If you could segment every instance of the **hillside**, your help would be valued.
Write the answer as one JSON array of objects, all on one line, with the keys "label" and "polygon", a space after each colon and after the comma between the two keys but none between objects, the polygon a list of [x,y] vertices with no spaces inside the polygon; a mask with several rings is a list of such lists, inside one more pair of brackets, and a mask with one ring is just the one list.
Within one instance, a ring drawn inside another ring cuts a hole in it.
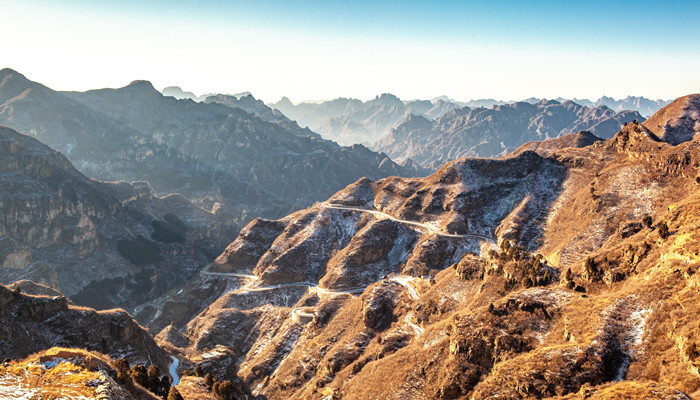
[{"label": "hillside", "polygon": [[609,138],[620,129],[624,122],[641,121],[645,119],[638,113],[627,111],[617,113],[603,106],[592,108],[584,107],[570,101],[562,102],[544,100],[536,104],[521,102],[496,106],[490,109],[467,107],[453,110],[432,121],[419,116],[410,116],[402,124],[391,130],[388,136],[377,142],[373,147],[379,151],[385,152],[395,159],[409,158],[427,168],[437,168],[446,162],[463,157],[495,157],[507,154],[526,142],[545,140],[584,130],[602,138]]},{"label": "hillside", "polygon": [[[189,172],[206,180],[189,186],[190,190],[199,184],[204,192],[191,195],[209,209],[214,201],[222,202],[240,220],[246,222],[254,216],[281,216],[325,198],[345,185],[363,176],[380,177],[392,175],[419,175],[424,172],[419,168],[409,169],[396,164],[383,154],[373,152],[363,146],[342,147],[330,141],[320,139],[316,134],[284,118],[275,119],[271,122],[239,107],[230,108],[219,102],[202,103],[165,97],[154,89],[148,81],[136,81],[124,88],[91,90],[83,93],[72,92],[67,95],[139,131],[168,149],[168,153],[177,154],[181,162],[191,166]],[[182,188],[170,188],[178,192]],[[250,103],[255,104],[251,96]]]},{"label": "hillside", "polygon": [[100,308],[124,307],[131,308],[180,284],[222,250],[237,230],[235,225],[222,214],[212,214],[194,205],[179,195],[157,197],[147,183],[103,182],[90,179],[75,170],[67,158],[32,138],[0,126],[0,263],[0,282],[8,283],[21,279],[29,279],[61,291],[78,303]]},{"label": "hillside", "polygon": [[[160,343],[174,348],[191,360],[207,360],[204,370],[218,376],[236,376],[265,398],[422,399],[620,398],[685,399],[700,395],[695,307],[698,302],[698,247],[695,233],[700,217],[696,177],[700,174],[700,143],[693,139],[677,145],[663,141],[640,123],[630,123],[604,142],[585,132],[529,146],[501,159],[462,159],[449,163],[427,178],[360,179],[323,203],[276,221],[254,220],[218,259],[190,283],[219,281],[234,286],[184,326],[168,327],[159,336]],[[671,127],[680,116],[669,111],[650,119]]]}]

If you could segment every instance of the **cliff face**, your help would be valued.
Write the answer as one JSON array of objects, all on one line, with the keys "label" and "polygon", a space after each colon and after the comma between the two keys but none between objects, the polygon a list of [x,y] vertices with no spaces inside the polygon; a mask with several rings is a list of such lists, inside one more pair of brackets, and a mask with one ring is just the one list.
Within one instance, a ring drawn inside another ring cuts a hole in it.
[{"label": "cliff face", "polygon": [[0,257],[0,279],[6,283],[21,279],[30,279],[62,291],[79,303],[105,308],[117,306],[133,307],[180,283],[214,256],[231,237],[236,228],[222,216],[218,217],[195,206],[178,194],[160,198],[155,196],[147,183],[108,183],[91,180],[76,171],[64,156],[31,138],[0,126]]},{"label": "cliff face", "polygon": [[495,106],[491,109],[467,107],[450,111],[430,123],[424,119],[410,118],[391,131],[389,135],[376,143],[372,148],[386,153],[395,159],[410,158],[426,168],[437,168],[446,162],[462,157],[495,157],[507,154],[526,142],[550,139],[584,130],[588,131],[602,138],[609,138],[619,130],[624,122],[643,121],[643,117],[638,112],[624,111],[617,113],[604,106],[593,108],[583,107],[571,101],[560,102],[544,100],[535,104],[520,102]]},{"label": "cliff face", "polygon": [[[584,133],[533,145],[501,159],[461,159],[448,164],[431,176],[420,179],[389,178],[374,182],[363,178],[323,203],[276,221],[258,220],[250,223],[204,275],[237,286],[204,309],[181,332],[177,347],[192,360],[211,359],[206,368],[214,374],[230,373],[225,361],[236,358],[237,374],[256,394],[271,398],[310,398],[332,396],[351,399],[388,398],[486,399],[643,397],[688,399],[700,393],[696,331],[698,320],[692,306],[698,302],[700,197],[697,190],[700,160],[700,145],[695,138],[676,145],[663,140],[640,123],[630,123],[605,142]],[[672,124],[677,116],[669,115],[660,124]],[[476,243],[476,248],[455,246]]]}]

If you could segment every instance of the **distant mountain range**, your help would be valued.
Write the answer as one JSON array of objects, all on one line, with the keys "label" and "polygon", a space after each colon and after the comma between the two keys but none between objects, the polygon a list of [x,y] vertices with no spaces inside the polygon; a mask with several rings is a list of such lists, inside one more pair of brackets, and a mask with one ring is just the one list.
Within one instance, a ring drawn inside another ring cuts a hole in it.
[{"label": "distant mountain range", "polygon": [[77,169],[89,176],[105,180],[148,181],[158,194],[180,193],[209,210],[218,202],[236,220],[244,223],[256,216],[277,217],[304,207],[326,197],[362,176],[379,178],[391,175],[417,176],[424,173],[418,167],[397,165],[385,155],[376,153],[363,146],[342,147],[315,134],[278,114],[269,118],[249,113],[238,107],[245,99],[239,101],[235,109],[220,103],[199,103],[188,99],[182,100],[164,96],[147,81],[135,81],[123,88],[94,90],[86,92],[57,92],[30,80],[15,71],[5,69],[0,71],[0,123],[35,137],[67,156]]},{"label": "distant mountain range", "polygon": [[[279,110],[290,118],[320,134],[325,138],[347,145],[355,143],[373,143],[388,135],[389,131],[399,125],[411,114],[433,120],[456,108],[487,108],[512,103],[493,99],[481,99],[464,102],[455,101],[444,96],[428,100],[403,101],[391,94],[384,94],[366,102],[355,99],[342,98],[318,103],[304,102],[295,105],[285,97],[276,103],[268,104],[273,108]],[[669,102],[664,100],[652,100],[641,97],[628,97],[619,101],[605,96],[595,101],[584,99],[574,99],[574,103],[591,108],[605,106],[616,112],[628,111],[636,111],[647,118]],[[542,98],[530,98],[522,101],[534,104],[542,102]],[[568,99],[559,98],[555,101],[563,103]]]},{"label": "distant mountain range", "polygon": [[[389,131],[402,123],[410,114],[424,117],[432,120],[456,108],[491,108],[499,105],[510,104],[516,102],[491,99],[478,99],[466,101],[458,101],[442,95],[429,100],[416,100],[404,101],[389,93],[385,93],[367,101],[350,98],[341,98],[317,102],[302,102],[294,104],[286,96],[277,102],[267,104],[271,109],[278,110],[291,119],[319,134],[326,139],[332,140],[342,145],[350,145],[359,143],[370,145],[388,135]],[[637,111],[646,119],[671,101],[665,100],[654,100],[639,96],[629,96],[619,100],[604,96],[596,100],[557,98],[553,100],[564,103],[570,100],[580,105],[592,108],[605,106],[616,112],[629,111]],[[201,102],[230,102],[226,105],[243,108],[250,112],[254,112],[245,106],[233,104],[231,99],[239,103],[263,102],[253,98],[249,91],[232,95],[207,94],[198,96],[191,92],[186,92],[177,86],[170,86],[163,89],[162,93],[167,96],[172,96],[178,99],[190,99]],[[521,101],[533,104],[539,103],[548,99],[532,97]]]},{"label": "distant mountain range", "polygon": [[320,134],[325,138],[347,145],[358,143],[372,143],[387,134],[389,130],[400,124],[410,114],[423,115],[430,119],[435,118],[455,108],[460,106],[456,103],[440,100],[433,102],[425,100],[419,100],[406,102],[391,94],[384,93],[372,100],[364,102],[356,99],[341,98],[320,103],[302,103],[295,105],[286,97],[269,106],[280,111],[290,118]]},{"label": "distant mountain range", "polygon": [[491,108],[473,108],[466,107],[453,110],[434,120],[419,116],[411,115],[399,126],[391,130],[389,134],[374,145],[375,150],[385,153],[398,160],[408,157],[426,168],[436,169],[446,162],[463,157],[495,157],[507,154],[526,142],[545,140],[584,130],[602,138],[610,138],[627,122],[645,120],[638,112],[628,111],[617,113],[605,106],[590,108],[568,101],[563,102],[543,100],[535,104],[520,102],[495,106]]}]

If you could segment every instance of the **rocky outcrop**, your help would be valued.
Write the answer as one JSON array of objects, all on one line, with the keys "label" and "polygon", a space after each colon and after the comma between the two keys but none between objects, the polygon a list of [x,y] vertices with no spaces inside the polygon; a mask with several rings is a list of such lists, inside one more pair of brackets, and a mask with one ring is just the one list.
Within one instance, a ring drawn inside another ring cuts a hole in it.
[{"label": "rocky outcrop", "polygon": [[138,384],[127,374],[122,374],[113,367],[114,361],[102,354],[78,348],[66,348],[54,347],[30,356],[22,360],[15,360],[0,366],[0,397],[5,398],[44,398],[60,396],[64,399],[79,399],[92,398],[100,400],[153,400],[160,399]]},{"label": "rocky outcrop", "polygon": [[165,372],[170,362],[166,352],[156,344],[151,335],[123,310],[97,311],[93,309],[71,305],[64,296],[35,296],[22,293],[21,290],[12,290],[0,284],[0,353],[9,358],[21,358],[33,353],[56,346],[82,348],[107,354],[114,358],[125,358],[132,364],[139,363],[156,364]]}]

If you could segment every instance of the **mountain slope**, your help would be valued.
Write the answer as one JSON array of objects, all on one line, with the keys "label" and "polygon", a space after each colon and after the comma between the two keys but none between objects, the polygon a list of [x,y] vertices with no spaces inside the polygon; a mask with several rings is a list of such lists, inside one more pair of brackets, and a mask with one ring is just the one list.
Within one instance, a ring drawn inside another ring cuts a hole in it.
[{"label": "mountain slope", "polygon": [[5,127],[0,127],[0,250],[0,278],[5,284],[19,279],[31,279],[62,291],[80,303],[105,308],[120,306],[133,307],[183,281],[215,255],[236,231],[235,226],[222,215],[215,215],[197,207],[178,194],[162,198],[155,196],[147,183],[102,182],[89,179],[77,171],[64,156],[33,139]]},{"label": "mountain slope", "polygon": [[411,158],[424,167],[435,168],[448,161],[462,157],[491,157],[504,155],[526,142],[554,138],[567,134],[585,130],[603,138],[610,138],[624,123],[634,120],[643,121],[642,116],[635,112],[622,112],[617,114],[606,107],[590,109],[571,102],[542,101],[536,104],[522,102],[496,106],[491,109],[479,108],[471,109],[467,107],[453,110],[433,121],[418,117],[410,117],[402,124],[392,130],[389,135],[374,145],[377,150],[385,152],[395,159]]},{"label": "mountain slope", "polygon": [[700,123],[697,122],[700,118],[700,94],[694,94],[679,98],[663,108],[648,120],[644,122],[644,126],[657,136],[663,140],[673,144],[679,144],[686,141],[692,140],[696,134],[700,133]]},{"label": "mountain slope", "polygon": [[[532,146],[500,159],[459,159],[423,179],[389,178],[374,182],[363,179],[339,192],[327,202],[276,221],[255,220],[203,274],[238,286],[208,306],[182,329],[178,350],[192,359],[209,359],[208,372],[221,375],[235,359],[238,376],[259,394],[271,399],[339,398],[348,399],[389,398],[487,399],[562,398],[688,398],[700,394],[696,332],[698,323],[694,305],[698,303],[700,198],[697,190],[700,159],[700,144],[694,139],[676,145],[662,140],[641,124],[630,123],[605,142],[584,133]],[[663,119],[674,122],[681,115],[668,113]],[[693,126],[699,119],[689,116]]]}]

